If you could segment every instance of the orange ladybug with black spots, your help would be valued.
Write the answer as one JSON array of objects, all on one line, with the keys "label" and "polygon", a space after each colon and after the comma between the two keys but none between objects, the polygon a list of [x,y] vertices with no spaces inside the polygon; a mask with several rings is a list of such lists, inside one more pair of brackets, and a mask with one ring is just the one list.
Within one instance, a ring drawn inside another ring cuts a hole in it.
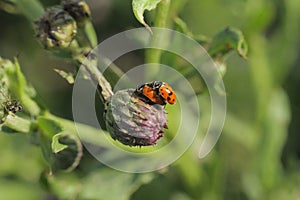
[{"label": "orange ladybug with black spots", "polygon": [[155,81],[147,83],[141,85],[136,88],[136,92],[142,96],[146,98],[143,98],[150,104],[155,104],[166,105],[166,101],[167,102],[170,104],[174,104],[176,101],[176,94],[174,90],[173,90],[171,86],[164,82],[158,81]]}]

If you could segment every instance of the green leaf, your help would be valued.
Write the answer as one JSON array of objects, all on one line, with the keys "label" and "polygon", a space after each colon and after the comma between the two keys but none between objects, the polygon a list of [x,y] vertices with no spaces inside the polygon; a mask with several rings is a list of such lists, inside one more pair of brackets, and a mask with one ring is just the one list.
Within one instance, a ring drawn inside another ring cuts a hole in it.
[{"label": "green leaf", "polygon": [[236,50],[239,55],[246,60],[248,51],[248,46],[242,32],[238,29],[230,27],[227,27],[226,29],[220,32],[214,37],[212,42],[208,50],[209,54],[214,58],[218,57],[222,57],[233,50]]},{"label": "green leaf", "polygon": [[146,9],[147,10],[149,11],[156,8],[157,4],[161,2],[163,0],[133,0],[132,3],[133,12],[138,21],[142,24],[150,31],[151,31],[151,29],[148,24],[144,21],[144,17],[143,15]]},{"label": "green leaf", "polygon": [[76,175],[75,173],[58,173],[54,175],[52,175],[44,173],[42,176],[44,183],[48,188],[47,189],[51,191],[51,193],[56,195],[58,199],[64,199],[68,200],[73,199],[77,199],[78,194],[81,190],[81,184],[80,180]]},{"label": "green leaf", "polygon": [[210,40],[211,39],[206,36],[201,34],[197,34],[195,35],[190,31],[192,30],[189,30],[188,26],[183,20],[178,17],[177,16],[174,20],[175,30],[176,30],[187,35],[187,36],[191,37],[198,42],[203,45],[209,42]]},{"label": "green leaf", "polygon": [[45,157],[49,163],[52,170],[60,170],[62,169],[68,171],[72,171],[77,167],[80,162],[82,155],[82,145],[80,139],[78,138],[76,130],[72,128],[70,129],[67,124],[66,127],[64,122],[53,119],[48,118],[47,116],[43,116],[38,118],[38,127],[42,130],[44,134],[40,136],[43,143],[41,146]]},{"label": "green leaf", "polygon": [[176,30],[189,36],[193,35],[192,34],[188,27],[188,26],[181,18],[177,17],[174,20],[175,30]]},{"label": "green leaf", "polygon": [[64,144],[60,143],[59,139],[63,136],[64,136],[64,135],[63,131],[62,133],[56,134],[52,137],[52,141],[51,145],[52,151],[53,153],[57,153],[67,148],[68,146]]},{"label": "green leaf", "polygon": [[19,64],[17,59],[15,59],[13,64],[11,61],[0,59],[1,63],[0,64],[5,68],[5,72],[7,76],[9,85],[9,90],[17,96],[21,103],[24,107],[31,115],[35,116],[39,114],[40,110],[39,106],[38,105],[32,98],[28,92],[28,91],[33,89],[27,84],[27,83],[26,79],[22,72]]},{"label": "green leaf", "polygon": [[54,135],[63,131],[63,129],[59,122],[48,118],[46,117],[41,117],[43,116],[39,117],[38,116],[37,123],[38,127],[41,128],[41,129],[49,139],[53,139],[52,138]]},{"label": "green leaf", "polygon": [[154,177],[154,173],[138,174],[133,174],[121,172],[108,168],[101,168],[94,172],[93,172],[88,176],[83,179],[82,189],[79,195],[80,199],[99,199],[100,196],[102,199],[119,200],[129,200],[131,195],[142,185],[150,182]]},{"label": "green leaf", "polygon": [[[106,137],[105,134],[109,134],[108,132],[94,128],[90,126],[84,124],[76,123],[76,127],[74,121],[66,120],[66,119],[55,116],[49,113],[45,114],[45,116],[41,117],[38,118],[38,123],[44,131],[48,131],[49,133],[54,133],[49,131],[56,131],[55,134],[61,132],[62,130],[69,131],[74,135],[78,134],[78,131],[83,132],[85,134],[81,134],[80,137],[83,141],[88,142],[92,144],[99,144],[99,142],[103,140],[102,137]],[[109,147],[111,145],[109,144],[105,144],[107,143],[103,142],[100,144],[103,146]],[[52,137],[54,135],[51,135],[51,139]]]},{"label": "green leaf", "polygon": [[49,167],[52,169],[53,164],[54,166],[55,161],[51,146],[52,138],[55,134],[62,132],[62,128],[58,122],[54,120],[46,118],[41,116],[37,118],[37,125],[41,132],[39,135],[40,146],[44,157],[48,163]]},{"label": "green leaf", "polygon": [[3,124],[1,125],[4,126],[0,128],[1,129],[5,127],[7,127],[14,130],[18,132],[27,133],[30,131],[31,123],[30,121],[19,117],[13,114],[8,114],[10,115],[7,115]]},{"label": "green leaf", "polygon": [[51,149],[54,154],[54,169],[63,169],[67,171],[72,171],[79,165],[82,155],[82,146],[81,142],[77,136],[73,133],[69,131],[64,131],[60,133],[53,136],[51,145]]},{"label": "green leaf", "polygon": [[2,179],[4,178],[0,179],[0,189],[1,199],[43,199],[43,192],[41,188],[35,183],[31,183],[23,181],[19,178],[11,179]]}]

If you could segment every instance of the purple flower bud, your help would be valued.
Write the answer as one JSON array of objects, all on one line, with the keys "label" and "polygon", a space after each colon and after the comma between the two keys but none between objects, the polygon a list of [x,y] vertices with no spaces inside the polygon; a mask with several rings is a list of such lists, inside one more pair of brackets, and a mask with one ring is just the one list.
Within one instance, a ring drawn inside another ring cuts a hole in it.
[{"label": "purple flower bud", "polygon": [[163,136],[163,129],[166,128],[166,124],[167,120],[164,106],[158,104],[150,105],[141,100],[136,94],[134,89],[127,89],[118,91],[112,96],[107,100],[105,114],[106,127],[110,134],[113,139],[117,140],[126,145],[133,146],[145,146],[152,145],[156,144],[157,140]]}]

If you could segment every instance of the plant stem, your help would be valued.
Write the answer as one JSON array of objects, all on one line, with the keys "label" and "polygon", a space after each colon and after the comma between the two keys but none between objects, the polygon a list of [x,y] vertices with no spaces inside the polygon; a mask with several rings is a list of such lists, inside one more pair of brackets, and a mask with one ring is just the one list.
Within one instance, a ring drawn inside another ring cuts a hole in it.
[{"label": "plant stem", "polygon": [[[163,28],[167,27],[167,23],[169,15],[170,1],[171,0],[163,0],[158,4],[157,8],[157,12],[155,18],[154,26],[157,27]],[[148,63],[160,63],[160,60],[162,52],[160,49],[147,49],[145,58],[145,62]],[[151,42],[152,46],[156,46],[160,44],[164,43],[164,35],[160,34],[156,34],[154,31]],[[151,69],[151,71],[148,71],[149,76],[154,78],[158,71],[159,68],[155,68],[155,70]]]},{"label": "plant stem", "polygon": [[157,13],[155,19],[154,25],[157,27],[166,27],[167,23],[167,20],[169,16],[170,0],[162,0],[158,5],[157,9]]},{"label": "plant stem", "polygon": [[96,32],[93,25],[91,21],[87,21],[89,22],[86,22],[84,29],[86,36],[89,40],[91,47],[94,48],[98,45],[98,41]]},{"label": "plant stem", "polygon": [[86,48],[90,48],[92,49],[96,47],[98,43],[97,36],[93,26],[91,22],[92,21],[87,21],[84,25],[83,27],[78,27],[77,32],[77,40],[80,45],[81,48],[86,47]]},{"label": "plant stem", "polygon": [[255,92],[256,102],[256,122],[259,124],[264,121],[266,113],[266,109],[269,103],[272,91],[274,86],[270,70],[270,66],[268,61],[266,52],[264,48],[263,48],[266,42],[265,38],[258,35],[255,36],[249,37],[249,44],[252,44],[252,46],[260,47],[262,48],[258,48],[252,49],[252,57],[257,59],[251,59],[249,62],[251,66],[249,68],[252,76],[253,88]]},{"label": "plant stem", "polygon": [[100,86],[101,92],[101,96],[103,97],[102,101],[105,102],[109,97],[113,95],[113,92],[110,84],[99,70],[98,71],[97,64],[97,59],[89,59],[83,56],[84,55],[79,55],[76,59],[78,60],[90,76],[91,79],[96,82]]}]

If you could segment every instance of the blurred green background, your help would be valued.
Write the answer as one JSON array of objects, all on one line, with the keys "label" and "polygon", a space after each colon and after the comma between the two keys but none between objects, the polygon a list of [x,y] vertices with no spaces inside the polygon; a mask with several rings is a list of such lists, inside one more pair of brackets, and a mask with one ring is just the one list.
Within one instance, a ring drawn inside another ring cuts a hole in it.
[{"label": "blurred green background", "polygon": [[[96,176],[82,172],[63,173],[54,178],[57,186],[44,186],[41,174],[47,167],[39,147],[31,144],[31,137],[22,134],[0,135],[0,199],[170,199],[174,200],[197,199],[280,199],[294,200],[300,198],[300,89],[300,2],[279,0],[188,0],[184,1],[174,0],[180,6],[171,8],[170,21],[172,21],[172,11],[177,12],[194,34],[202,34],[212,37],[229,25],[242,29],[249,46],[248,60],[243,60],[234,52],[226,62],[227,70],[224,79],[227,95],[228,110],[224,130],[215,148],[206,158],[198,160],[196,143],[178,161],[166,169],[156,173],[140,175],[131,175],[100,167],[102,171],[96,171]],[[61,68],[72,72],[72,66],[42,49],[35,39],[31,24],[26,18],[20,15],[4,11],[3,3],[0,3],[0,56],[7,58],[18,56],[22,69],[28,80],[37,90],[41,98],[52,113],[68,119],[72,119],[71,102],[72,87],[54,72],[52,68]],[[100,41],[122,31],[141,26],[134,17],[130,0],[88,0],[87,2],[91,8],[94,26]],[[133,54],[120,68],[125,70],[137,63],[143,63],[142,54]],[[55,5],[60,1],[42,0],[42,4],[46,6]],[[151,26],[153,14],[146,12],[146,20]],[[88,155],[82,161],[91,159]],[[98,165],[91,165],[93,169]]]}]

